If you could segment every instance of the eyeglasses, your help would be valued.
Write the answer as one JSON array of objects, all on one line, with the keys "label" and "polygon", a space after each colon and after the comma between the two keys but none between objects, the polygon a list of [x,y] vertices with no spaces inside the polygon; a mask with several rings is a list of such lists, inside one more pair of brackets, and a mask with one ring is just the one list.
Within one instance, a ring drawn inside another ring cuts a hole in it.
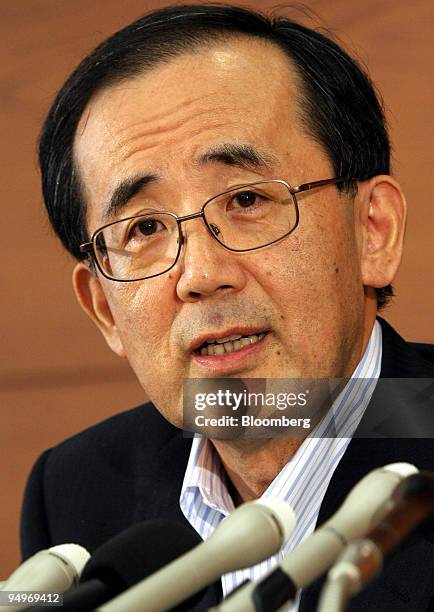
[{"label": "eyeglasses", "polygon": [[168,211],[149,211],[106,224],[95,231],[90,242],[80,245],[80,251],[92,258],[102,275],[111,280],[121,282],[129,282],[149,279],[165,273],[175,266],[181,252],[184,240],[181,224],[186,221],[201,218],[213,238],[226,249],[236,252],[252,251],[266,247],[283,239],[296,229],[299,221],[299,211],[296,194],[326,185],[348,182],[349,178],[330,178],[293,187],[283,180],[265,180],[236,186],[208,199],[198,212],[180,217]]}]

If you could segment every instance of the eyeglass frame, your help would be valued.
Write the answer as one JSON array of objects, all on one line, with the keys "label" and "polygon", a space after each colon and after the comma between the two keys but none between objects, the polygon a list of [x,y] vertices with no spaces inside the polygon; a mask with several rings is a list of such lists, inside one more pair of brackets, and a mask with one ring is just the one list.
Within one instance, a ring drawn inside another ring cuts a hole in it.
[{"label": "eyeglass frame", "polygon": [[[118,223],[136,218],[143,217],[152,213],[143,213],[124,218],[105,224],[94,231],[89,242],[81,244],[79,248],[80,252],[85,253],[92,263],[94,263],[103,276],[109,280],[116,282],[134,282],[151,279],[166,273],[172,269],[178,261],[185,239],[182,231],[181,224],[185,221],[202,218],[204,223],[210,234],[219,244],[228,250],[234,252],[248,252],[264,248],[282,240],[292,233],[297,227],[299,223],[299,209],[296,195],[309,190],[331,184],[337,184],[354,181],[358,179],[335,177],[334,178],[324,179],[306,183],[293,187],[285,181],[281,179],[275,179],[255,181],[244,184],[236,185],[206,200],[198,212],[182,216],[178,216],[174,213],[169,211],[153,211],[153,215],[157,212],[168,214],[176,220],[178,231],[178,250],[174,261],[170,267],[159,273],[136,279],[117,279],[108,275],[102,268],[98,260],[96,253],[95,238],[104,229]],[[296,221],[291,230],[282,236],[266,244],[246,249],[235,249],[227,246],[220,241],[207,222],[204,211],[208,204],[221,196],[236,190],[265,183],[276,183],[283,184],[288,190],[292,198],[295,207]]]}]

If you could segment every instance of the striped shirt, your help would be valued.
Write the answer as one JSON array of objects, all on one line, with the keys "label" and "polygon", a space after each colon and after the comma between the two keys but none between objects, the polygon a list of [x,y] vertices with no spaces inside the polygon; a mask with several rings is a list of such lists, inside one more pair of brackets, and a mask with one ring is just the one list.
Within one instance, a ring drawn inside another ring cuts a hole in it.
[{"label": "striped shirt", "polygon": [[[224,598],[246,579],[255,580],[267,572],[287,554],[294,549],[314,531],[321,504],[330,481],[372,396],[380,373],[382,352],[381,327],[376,320],[364,354],[354,373],[325,416],[305,439],[296,452],[264,492],[260,499],[273,498],[285,500],[294,510],[297,520],[296,526],[288,541],[276,555],[251,568],[232,572],[222,576],[222,587]],[[206,437],[194,437],[180,496],[180,506],[184,515],[203,540],[207,539],[225,516],[229,515],[234,509],[234,504],[225,484],[224,468],[211,442]],[[299,595],[297,601],[286,609],[294,611],[298,608]]]}]

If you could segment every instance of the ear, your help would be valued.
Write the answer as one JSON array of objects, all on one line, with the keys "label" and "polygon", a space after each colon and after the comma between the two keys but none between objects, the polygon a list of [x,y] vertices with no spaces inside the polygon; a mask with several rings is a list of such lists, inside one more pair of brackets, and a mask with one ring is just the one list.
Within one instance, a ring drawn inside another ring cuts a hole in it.
[{"label": "ear", "polygon": [[362,282],[365,287],[382,288],[392,282],[396,274],[401,260],[406,219],[406,201],[399,184],[389,175],[379,175],[361,184],[360,218],[362,235],[361,248],[361,266]]},{"label": "ear", "polygon": [[126,357],[121,339],[110,309],[106,296],[99,280],[85,263],[80,262],[74,267],[72,279],[76,296],[82,308],[98,327],[102,333],[111,350],[121,357]]}]

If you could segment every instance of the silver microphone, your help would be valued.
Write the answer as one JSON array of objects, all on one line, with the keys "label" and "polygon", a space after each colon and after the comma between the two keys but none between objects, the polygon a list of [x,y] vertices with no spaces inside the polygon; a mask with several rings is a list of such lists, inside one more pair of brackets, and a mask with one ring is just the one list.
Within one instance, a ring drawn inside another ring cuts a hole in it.
[{"label": "silver microphone", "polygon": [[[28,559],[18,567],[2,585],[1,591],[42,591],[62,593],[78,582],[81,573],[90,556],[85,548],[76,544],[62,544],[40,551]],[[11,612],[24,609],[29,607],[29,602],[15,605],[0,605],[0,610]]]}]

